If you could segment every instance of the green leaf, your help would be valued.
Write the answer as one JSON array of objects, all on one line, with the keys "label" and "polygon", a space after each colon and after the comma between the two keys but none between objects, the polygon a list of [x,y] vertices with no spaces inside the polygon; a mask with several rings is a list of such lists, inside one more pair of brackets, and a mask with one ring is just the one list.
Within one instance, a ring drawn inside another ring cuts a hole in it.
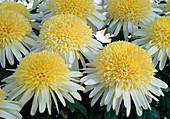
[{"label": "green leaf", "polygon": [[115,111],[112,110],[108,112],[106,111],[105,110],[104,117],[106,119],[116,119],[116,116]]},{"label": "green leaf", "polygon": [[71,103],[67,101],[67,106],[71,111],[72,112],[76,111],[75,110],[76,107],[80,112],[82,112],[85,117],[88,118],[88,115],[87,110],[84,105],[83,105],[80,103],[76,101],[74,102],[76,103]]},{"label": "green leaf", "polygon": [[160,116],[158,111],[157,111],[153,106],[151,110],[147,110],[145,113],[146,118],[149,119],[160,119]]}]

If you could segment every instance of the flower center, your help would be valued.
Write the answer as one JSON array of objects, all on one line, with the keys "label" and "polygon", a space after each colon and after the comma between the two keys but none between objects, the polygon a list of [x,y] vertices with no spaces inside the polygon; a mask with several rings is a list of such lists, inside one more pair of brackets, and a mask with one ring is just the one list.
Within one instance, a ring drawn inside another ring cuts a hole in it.
[{"label": "flower center", "polygon": [[95,67],[96,65],[97,74],[99,78],[101,83],[105,83],[107,85],[105,86],[114,87],[119,87],[125,90],[128,90],[132,88],[136,88],[136,89],[141,86],[145,86],[144,87],[148,85],[150,80],[153,78],[154,73],[154,69],[151,57],[149,55],[145,50],[138,46],[130,43],[129,42],[125,42],[119,41],[121,42],[114,42],[110,44],[109,44],[98,54],[94,63]]},{"label": "flower center", "polygon": [[53,14],[69,14],[76,15],[81,18],[84,19],[85,19],[93,14],[93,12],[95,9],[94,5],[94,1],[92,0],[50,0],[49,3],[50,8]]},{"label": "flower center", "polygon": [[4,2],[1,4],[0,5],[0,11],[5,10],[10,10],[21,14],[27,18],[31,17],[30,16],[30,13],[27,9],[23,4],[9,1],[8,2]]},{"label": "flower center", "polygon": [[109,16],[115,19],[120,19],[122,21],[127,21],[135,23],[135,24],[140,22],[146,19],[151,13],[151,5],[150,0],[109,0],[108,5],[108,12]]},{"label": "flower center", "polygon": [[58,15],[51,18],[44,23],[41,30],[40,31],[40,41],[43,46],[47,49],[50,50],[63,54],[66,52],[68,52],[71,50],[79,50],[85,47],[91,43],[92,39],[92,30],[87,26],[86,22],[81,19],[78,17],[71,15]]},{"label": "flower center", "polygon": [[148,30],[149,31],[147,35],[148,39],[152,39],[151,42],[156,44],[159,48],[170,48],[170,17],[161,17],[157,19],[153,22],[151,24]]},{"label": "flower center", "polygon": [[4,97],[5,94],[3,90],[1,88],[0,90],[0,106],[2,104],[4,99],[5,99],[5,95]]},{"label": "flower center", "polygon": [[31,32],[31,26],[26,18],[22,15],[18,13],[12,11],[4,10],[0,12],[0,47],[3,48],[6,46],[11,45],[13,45],[13,43],[23,41],[25,38],[26,34],[30,34]]},{"label": "flower center", "polygon": [[41,51],[43,52],[29,54],[29,55],[24,58],[23,59],[17,67],[16,73],[15,77],[18,84],[20,85],[24,85],[27,87],[40,88],[44,86],[52,86],[56,87],[56,85],[59,85],[65,81],[64,77],[66,77],[67,78],[69,74],[69,70],[65,62],[60,56],[53,52]]}]

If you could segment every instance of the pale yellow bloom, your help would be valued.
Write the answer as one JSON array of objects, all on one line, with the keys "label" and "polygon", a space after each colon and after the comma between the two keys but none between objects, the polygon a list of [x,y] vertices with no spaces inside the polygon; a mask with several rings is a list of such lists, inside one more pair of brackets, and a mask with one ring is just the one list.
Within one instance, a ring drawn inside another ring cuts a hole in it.
[{"label": "pale yellow bloom", "polygon": [[111,108],[116,111],[116,116],[119,112],[119,110],[122,100],[126,109],[126,115],[129,116],[131,108],[131,98],[135,105],[137,114],[140,116],[142,115],[142,108],[147,109],[151,109],[149,104],[152,100],[152,98],[157,101],[159,100],[152,94],[155,94],[157,96],[164,95],[160,88],[168,88],[167,84],[153,76],[155,70],[153,66],[152,60],[149,54],[145,50],[138,46],[127,42],[120,41],[111,43],[104,47],[102,51],[96,56],[96,60],[92,63],[87,65],[90,67],[84,69],[87,74],[80,80],[86,85],[86,91],[92,90],[89,95],[90,99],[92,97],[91,106],[93,106],[101,96],[100,106],[107,105],[107,110],[108,112]]},{"label": "pale yellow bloom", "polygon": [[153,57],[154,57],[153,62],[155,65],[155,67],[158,63],[158,61],[160,61],[159,65],[159,69],[162,70],[164,67],[166,63],[167,57],[169,57],[170,59],[170,17],[160,17],[153,22],[147,26],[147,25],[142,27],[141,29],[137,29],[134,33],[134,36],[139,37],[139,39],[136,39],[133,43],[141,46],[145,48],[146,48],[147,52]]},{"label": "pale yellow bloom", "polygon": [[[6,92],[10,92],[9,95],[8,99],[11,100],[15,99],[19,101],[23,106],[33,97],[33,100],[30,114],[33,115],[36,113],[38,106],[39,108],[40,114],[44,112],[47,107],[49,114],[51,114],[52,100],[54,101],[56,107],[58,112],[59,112],[58,105],[58,101],[56,101],[59,99],[63,105],[64,106],[66,106],[65,97],[69,102],[74,103],[74,101],[73,97],[78,100],[81,100],[81,97],[77,91],[78,90],[84,90],[84,87],[83,87],[77,83],[75,83],[80,81],[75,78],[82,76],[83,75],[79,72],[74,71],[70,71],[65,63],[65,62],[60,56],[53,52],[41,51],[43,52],[36,53],[32,53],[25,57],[23,59],[19,64],[14,74],[10,76],[5,79],[2,81],[8,83],[2,88]],[[57,100],[56,96],[59,98]]]}]

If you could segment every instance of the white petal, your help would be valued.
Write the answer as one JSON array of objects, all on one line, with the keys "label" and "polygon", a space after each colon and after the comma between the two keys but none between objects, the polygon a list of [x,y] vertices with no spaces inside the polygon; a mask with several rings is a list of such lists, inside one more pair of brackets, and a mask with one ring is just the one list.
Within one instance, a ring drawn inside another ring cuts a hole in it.
[{"label": "white petal", "polygon": [[8,60],[8,61],[12,66],[14,63],[14,58],[10,48],[10,46],[7,46],[5,47],[6,51],[6,56]]},{"label": "white petal", "polygon": [[81,77],[83,74],[81,72],[77,71],[70,71],[70,77]]},{"label": "white petal", "polygon": [[100,85],[95,86],[93,90],[90,92],[89,97],[90,98],[94,96],[94,94],[95,96],[97,92],[98,93],[101,89],[102,91],[103,86],[104,88],[104,83],[102,86],[102,84],[98,84]]},{"label": "white petal", "polygon": [[114,88],[113,88],[109,89],[109,90],[105,98],[104,103],[106,106],[108,104],[113,96],[114,90],[115,92]]},{"label": "white petal", "polygon": [[66,105],[65,101],[62,95],[58,89],[56,89],[54,90],[58,97],[61,102],[62,102],[63,106],[67,106]]},{"label": "white petal", "polygon": [[128,40],[128,33],[129,35],[128,30],[128,23],[126,22],[124,22],[123,27],[124,38],[127,42]]},{"label": "white petal", "polygon": [[132,33],[133,31],[133,23],[132,22],[128,22],[128,29],[129,33]]},{"label": "white petal", "polygon": [[141,107],[137,107],[136,105],[136,111],[138,116],[141,116],[142,114],[142,108]]},{"label": "white petal", "polygon": [[118,98],[118,101],[115,109],[116,111],[116,115],[118,115],[120,107],[122,101],[122,97]]},{"label": "white petal", "polygon": [[19,101],[20,102],[24,104],[32,98],[32,96],[34,93],[32,90],[28,89],[27,88],[26,93],[25,91],[22,97]]},{"label": "white petal", "polygon": [[25,56],[29,54],[28,50],[19,42],[17,44],[18,48]]},{"label": "white petal", "polygon": [[26,36],[25,40],[23,41],[26,43],[32,46],[35,46],[36,45],[36,41],[31,38]]},{"label": "white petal", "polygon": [[70,51],[69,56],[69,62],[72,64],[73,63],[75,59],[75,55],[74,51]]},{"label": "white petal", "polygon": [[108,29],[112,29],[115,24],[120,20],[118,19],[114,20],[110,23],[110,24],[108,28]]},{"label": "white petal", "polygon": [[158,59],[159,61],[162,60],[165,55],[165,51],[164,53],[163,49],[160,49],[158,56]]},{"label": "white petal", "polygon": [[102,28],[104,24],[103,24],[93,16],[91,16],[87,18],[89,21],[97,27],[97,29],[101,29]]},{"label": "white petal", "polygon": [[170,48],[166,50],[167,54],[167,55],[169,58],[170,60]]},{"label": "white petal", "polygon": [[4,48],[0,48],[0,57],[1,65],[4,69],[6,65],[5,50]]},{"label": "white petal", "polygon": [[89,105],[93,106],[97,101],[104,91],[105,90],[100,90],[100,91],[96,93],[92,99],[91,104]]},{"label": "white petal", "polygon": [[44,92],[40,90],[39,97],[38,96],[39,102],[39,112],[42,113],[45,111],[46,106],[46,102],[44,102],[44,98],[46,97],[43,97],[43,94]]},{"label": "white petal", "polygon": [[50,92],[53,98],[55,105],[57,109],[58,114],[59,112],[58,105],[56,97],[53,91],[51,89]]},{"label": "white petal", "polygon": [[74,98],[78,100],[82,100],[82,99],[79,93],[77,92],[70,92],[70,93]]},{"label": "white petal", "polygon": [[150,53],[148,54],[152,56],[154,54],[160,49],[155,46],[152,46],[152,47],[147,50],[148,53]]},{"label": "white petal", "polygon": [[148,42],[148,39],[144,38],[140,39],[137,39],[131,42],[134,44],[141,45],[142,45]]},{"label": "white petal", "polygon": [[90,74],[86,76],[85,76],[79,80],[82,82],[86,81],[90,79],[97,78],[97,74],[95,73],[91,73],[93,74]]},{"label": "white petal", "polygon": [[161,61],[160,59],[159,68],[160,70],[164,70],[163,69],[166,63],[167,57],[166,53],[165,55],[162,59]]},{"label": "white petal", "polygon": [[69,102],[74,103],[74,99],[71,97],[69,93],[63,91],[62,94]]},{"label": "white petal", "polygon": [[130,95],[128,91],[123,91],[123,98],[125,107],[128,108],[130,107],[131,103]]},{"label": "white petal", "polygon": [[0,115],[1,113],[0,117],[2,117],[6,119],[16,119],[16,117],[8,112],[4,111],[5,110],[0,110]]},{"label": "white petal", "polygon": [[133,35],[136,36],[143,36],[147,34],[147,31],[146,31],[142,29],[136,29],[138,30],[134,31]]},{"label": "white petal", "polygon": [[99,79],[97,78],[93,79],[90,79],[88,80],[83,84],[88,85],[93,85],[99,83]]},{"label": "white petal", "polygon": [[116,87],[115,90],[115,94],[116,98],[119,98],[122,94],[121,88]]},{"label": "white petal", "polygon": [[104,20],[106,20],[106,17],[99,12],[95,10],[94,10],[93,14],[99,19]]},{"label": "white petal", "polygon": [[30,114],[33,116],[33,114],[34,116],[36,112],[38,107],[39,101],[38,102],[39,98],[38,100],[39,95],[39,91],[37,90],[35,93],[33,100]]},{"label": "white petal", "polygon": [[14,55],[19,62],[22,58],[22,55],[21,54],[17,48],[14,47],[16,46],[11,46],[11,49]]},{"label": "white petal", "polygon": [[168,88],[168,85],[166,83],[159,79],[155,77],[149,82],[153,85],[161,88]]},{"label": "white petal", "polygon": [[104,105],[104,101],[107,94],[109,90],[107,89],[105,89],[104,93],[100,102],[100,106],[103,106]]},{"label": "white petal", "polygon": [[49,101],[47,103],[47,107],[49,115],[51,115],[51,110],[52,104],[51,95],[49,95]]},{"label": "white petal", "polygon": [[140,106],[140,103],[136,94],[136,90],[135,89],[131,89],[130,92],[132,98],[135,105],[136,106]]},{"label": "white petal", "polygon": [[119,22],[115,30],[114,35],[115,36],[117,36],[121,29],[122,25],[122,24],[123,23]]}]

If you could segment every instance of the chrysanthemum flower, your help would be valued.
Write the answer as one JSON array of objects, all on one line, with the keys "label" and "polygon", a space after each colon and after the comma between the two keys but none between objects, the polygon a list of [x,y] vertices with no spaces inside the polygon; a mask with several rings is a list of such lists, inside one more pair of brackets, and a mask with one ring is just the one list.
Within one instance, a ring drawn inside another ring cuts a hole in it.
[{"label": "chrysanthemum flower", "polygon": [[149,54],[145,50],[138,46],[134,44],[127,42],[120,41],[111,43],[104,47],[102,51],[98,54],[95,61],[91,64],[88,65],[90,66],[84,70],[87,72],[87,76],[83,77],[81,80],[87,86],[86,91],[92,90],[89,95],[90,98],[94,97],[91,102],[91,106],[93,106],[102,94],[102,98],[100,102],[100,106],[107,105],[107,112],[111,109],[116,110],[116,114],[118,114],[122,100],[126,109],[126,115],[129,116],[131,108],[131,98],[135,105],[137,114],[140,116],[142,115],[142,108],[146,109],[151,108],[149,104],[152,100],[152,98],[157,101],[159,100],[149,92],[151,92],[157,96],[164,95],[160,88],[168,88],[167,84],[153,76],[155,70],[153,66],[152,60]]},{"label": "chrysanthemum flower", "polygon": [[15,2],[10,0],[11,1],[6,0],[0,4],[0,11],[4,10],[8,10],[16,12],[21,14],[26,17],[29,21],[32,27],[38,30],[40,29],[40,23],[34,21],[37,20],[41,20],[38,18],[43,16],[43,15],[42,13],[36,14],[30,14],[30,12],[22,2],[20,3]]},{"label": "chrysanthemum flower", "polygon": [[109,0],[108,3],[108,14],[106,15],[108,18],[107,22],[105,23],[109,25],[106,32],[111,33],[111,35],[114,31],[114,35],[117,36],[117,35],[120,31],[122,26],[123,26],[124,39],[127,40],[128,40],[128,34],[133,32],[134,30],[134,28],[136,28],[138,24],[145,24],[151,21],[154,21],[155,18],[160,16],[153,12],[155,11],[158,12],[159,12],[163,11],[157,8],[152,8],[150,0]]},{"label": "chrysanthemum flower", "polygon": [[22,54],[27,55],[28,53],[28,49],[35,45],[36,42],[35,41],[36,36],[31,34],[31,26],[26,18],[22,15],[13,11],[3,10],[4,11],[0,11],[0,62],[2,67],[5,67],[6,65],[6,57],[8,61],[12,66],[14,63],[14,55],[18,61],[22,58]]},{"label": "chrysanthemum flower", "polygon": [[9,119],[21,119],[22,117],[20,113],[19,112],[21,108],[19,105],[19,103],[15,101],[5,100],[6,99],[6,95],[4,91],[0,88],[0,118]]},{"label": "chrysanthemum flower", "polygon": [[51,16],[65,14],[70,14],[75,15],[81,18],[87,22],[95,31],[102,28],[104,24],[103,20],[107,19],[102,14],[97,11],[96,11],[95,7],[94,0],[49,0],[49,2],[43,3],[39,5],[39,9],[37,10],[40,12],[42,12],[46,15],[43,17],[43,21],[44,21],[51,17]]},{"label": "chrysanthemum flower", "polygon": [[71,15],[56,15],[44,22],[40,31],[39,40],[39,45],[34,48],[38,51],[44,50],[43,49],[56,52],[65,59],[67,65],[68,63],[69,67],[69,68],[73,67],[73,70],[78,70],[79,66],[78,65],[78,60],[80,59],[84,67],[85,63],[84,59],[82,55],[83,54],[90,62],[94,60],[95,56],[98,52],[99,48],[102,48],[102,44],[100,44],[97,40],[93,39],[92,38],[92,30],[87,26],[86,22],[79,18],[79,17]]},{"label": "chrysanthemum flower", "polygon": [[161,17],[157,19],[148,26],[143,26],[142,29],[139,29],[134,32],[134,36],[139,36],[141,38],[134,41],[132,42],[135,44],[140,45],[145,48],[150,55],[154,57],[153,62],[155,65],[156,66],[158,62],[159,61],[160,61],[159,65],[159,69],[162,70],[164,67],[166,63],[167,57],[169,57],[170,59],[170,17]]},{"label": "chrysanthemum flower", "polygon": [[4,2],[1,4],[0,5],[0,11],[5,10],[9,10],[20,13],[21,14],[27,18],[31,17],[30,16],[30,13],[27,9],[23,4],[9,1],[8,2]]},{"label": "chrysanthemum flower", "polygon": [[10,92],[8,99],[11,100],[15,99],[19,101],[23,105],[27,102],[33,97],[35,97],[33,99],[31,111],[31,115],[35,114],[38,107],[39,105],[39,109],[40,113],[43,113],[47,107],[49,114],[51,114],[52,99],[53,99],[58,112],[58,105],[56,96],[58,97],[61,102],[65,107],[66,103],[64,98],[65,98],[72,103],[74,103],[74,101],[73,97],[78,100],[81,100],[81,97],[77,91],[78,90],[84,90],[84,87],[83,87],[78,84],[74,82],[79,80],[76,79],[72,77],[78,77],[82,75],[80,72],[72,71],[70,71],[65,63],[65,62],[60,56],[53,52],[41,51],[43,52],[36,53],[32,53],[23,58],[23,59],[19,64],[14,74],[10,76],[3,80],[3,81],[7,83],[2,89],[6,92]]}]

